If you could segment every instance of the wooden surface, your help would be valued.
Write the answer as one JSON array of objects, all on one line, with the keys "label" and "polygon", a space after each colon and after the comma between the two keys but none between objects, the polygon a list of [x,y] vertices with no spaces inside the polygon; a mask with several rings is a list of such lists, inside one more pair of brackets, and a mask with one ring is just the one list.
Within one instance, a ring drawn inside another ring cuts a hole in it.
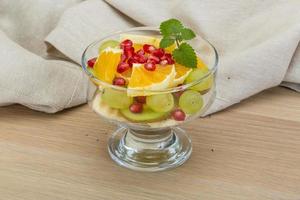
[{"label": "wooden surface", "polygon": [[33,111],[21,106],[13,106],[0,108],[0,200],[7,200],[153,200],[242,200],[246,199],[279,200],[300,200],[300,94],[284,88],[275,88],[255,96],[236,106],[207,118],[196,120],[185,127],[192,138],[194,147],[192,156],[186,164],[176,169],[164,172],[154,173],[146,173],[136,172],[121,168],[111,161],[106,150],[106,139],[114,127],[105,123],[85,105],[53,115],[45,114]]}]

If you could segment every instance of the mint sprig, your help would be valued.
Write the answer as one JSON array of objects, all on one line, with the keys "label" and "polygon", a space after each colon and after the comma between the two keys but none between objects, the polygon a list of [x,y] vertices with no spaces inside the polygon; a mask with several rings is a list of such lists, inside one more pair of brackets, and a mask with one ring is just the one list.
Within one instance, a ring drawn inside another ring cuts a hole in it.
[{"label": "mint sprig", "polygon": [[173,58],[174,58],[176,62],[190,68],[196,68],[197,66],[197,59],[196,54],[193,48],[187,43],[184,41],[190,40],[196,37],[195,33],[190,29],[183,26],[181,22],[179,20],[175,19],[170,19],[165,21],[160,24],[160,31],[163,37],[161,41],[160,42],[160,47],[162,48],[166,48],[176,43],[177,48],[172,52]]}]

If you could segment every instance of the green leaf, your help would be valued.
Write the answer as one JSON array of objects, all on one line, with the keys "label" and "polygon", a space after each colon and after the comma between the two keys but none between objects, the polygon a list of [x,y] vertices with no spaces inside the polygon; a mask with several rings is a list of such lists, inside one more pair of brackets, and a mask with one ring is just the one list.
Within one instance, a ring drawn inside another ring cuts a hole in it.
[{"label": "green leaf", "polygon": [[182,24],[179,20],[175,19],[170,19],[165,21],[160,24],[160,31],[162,35],[166,37],[166,36],[170,36],[177,33],[181,33],[179,32],[184,28]]},{"label": "green leaf", "polygon": [[177,63],[181,64],[189,68],[196,68],[197,66],[197,58],[194,50],[189,44],[185,43],[181,43],[179,47],[173,51],[173,57]]},{"label": "green leaf", "polygon": [[185,28],[179,20],[175,19],[170,19],[161,23],[160,27],[160,31],[163,36],[163,38],[160,42],[160,46],[161,48],[165,48],[172,45],[175,41],[177,45],[177,49],[176,49],[172,52],[174,58],[176,62],[190,68],[196,68],[197,66],[197,59],[196,54],[193,48],[188,44],[183,41],[188,40],[190,40],[196,37],[195,33],[190,29],[189,28]]},{"label": "green leaf", "polygon": [[183,41],[183,39],[181,35],[182,34],[177,34],[175,37],[177,41],[178,39],[178,43],[179,42]]},{"label": "green leaf", "polygon": [[165,37],[160,41],[160,48],[165,48],[171,46],[173,43],[174,45],[175,40],[171,38]]},{"label": "green leaf", "polygon": [[196,37],[196,35],[192,30],[188,28],[185,28],[181,30],[181,35],[184,40],[190,40]]}]

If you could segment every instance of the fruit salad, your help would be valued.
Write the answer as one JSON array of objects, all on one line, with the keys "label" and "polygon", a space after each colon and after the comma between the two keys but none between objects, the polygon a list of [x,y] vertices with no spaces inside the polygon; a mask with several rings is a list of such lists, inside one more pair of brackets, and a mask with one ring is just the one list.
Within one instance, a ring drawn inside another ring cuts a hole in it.
[{"label": "fruit salad", "polygon": [[182,33],[178,34],[173,34],[162,24],[160,28],[160,34],[153,35],[149,35],[134,33],[121,33],[117,39],[108,39],[99,43],[97,56],[88,58],[86,64],[88,73],[93,79],[98,88],[93,100],[92,105],[94,111],[106,118],[115,121],[128,124],[139,124],[154,127],[159,127],[174,126],[191,118],[201,115],[209,102],[213,93],[212,89],[214,86],[214,76],[204,61],[198,53],[194,51],[188,41],[196,36],[191,30],[180,25]]}]

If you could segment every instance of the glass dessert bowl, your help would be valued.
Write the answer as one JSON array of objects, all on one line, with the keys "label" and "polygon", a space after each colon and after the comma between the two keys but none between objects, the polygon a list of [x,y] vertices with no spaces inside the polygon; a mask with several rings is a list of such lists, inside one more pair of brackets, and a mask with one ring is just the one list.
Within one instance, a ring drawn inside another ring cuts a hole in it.
[{"label": "glass dessert bowl", "polygon": [[197,58],[197,68],[188,68],[176,62],[172,57],[172,51],[176,48],[174,44],[167,48],[159,48],[161,37],[159,29],[148,27],[138,27],[114,33],[91,44],[87,47],[82,57],[82,67],[97,88],[94,94],[89,100],[89,104],[95,112],[105,119],[116,124],[118,128],[111,136],[108,142],[108,150],[112,159],[120,165],[134,170],[145,171],[159,171],[176,167],[182,164],[190,157],[192,150],[191,141],[186,132],[177,126],[202,116],[212,103],[215,97],[215,77],[218,60],[218,56],[214,47],[207,41],[198,36],[188,43],[195,50]]}]

